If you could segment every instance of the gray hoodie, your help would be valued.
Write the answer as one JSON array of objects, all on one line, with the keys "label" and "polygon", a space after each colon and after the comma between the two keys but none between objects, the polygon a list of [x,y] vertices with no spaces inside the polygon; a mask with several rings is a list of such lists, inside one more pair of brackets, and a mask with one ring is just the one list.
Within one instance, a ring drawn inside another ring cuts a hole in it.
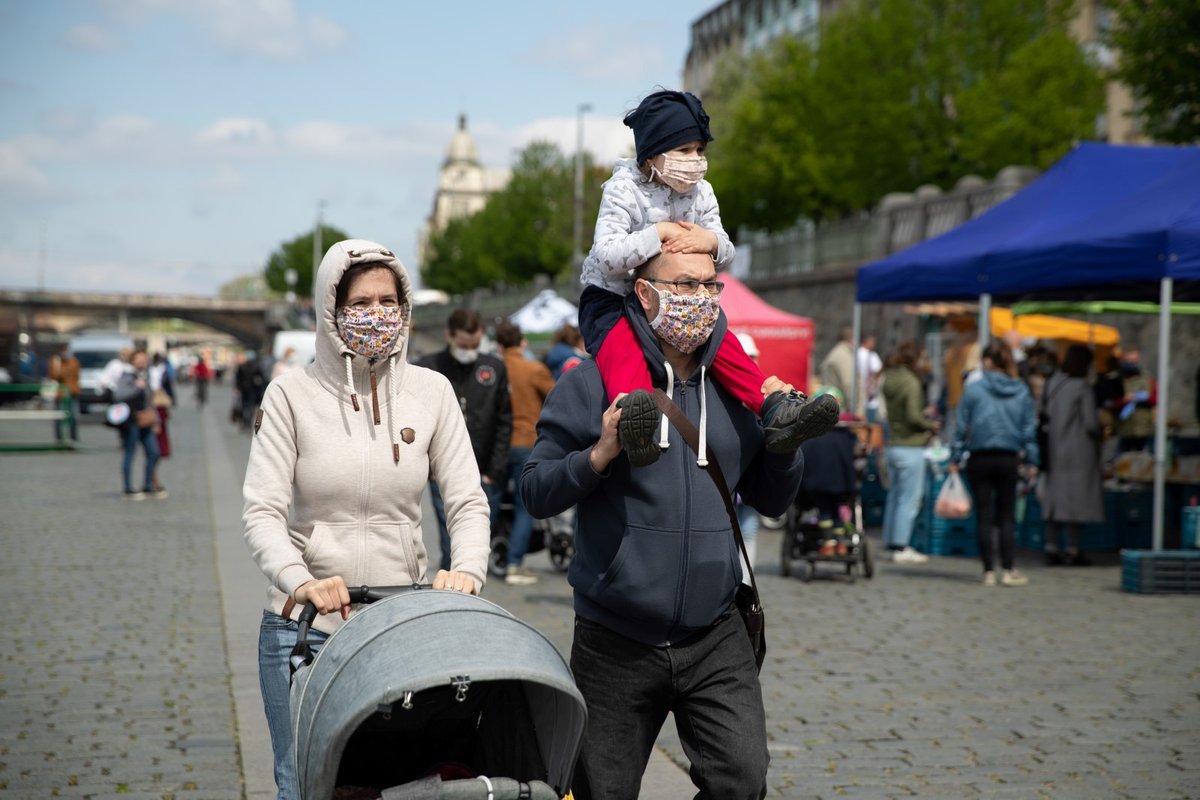
[{"label": "gray hoodie", "polygon": [[[245,539],[257,564],[269,580],[267,608],[279,614],[287,598],[307,580],[341,575],[348,585],[401,585],[426,580],[427,555],[422,538],[421,496],[429,479],[436,480],[443,496],[452,546],[452,568],[469,574],[483,587],[490,540],[489,509],[461,411],[449,382],[437,372],[406,364],[412,287],[402,265],[389,250],[369,241],[349,240],[331,246],[319,268],[314,300],[317,310],[316,360],[304,368],[286,372],[268,385],[256,425],[244,487]],[[348,266],[374,261],[395,271],[402,281],[406,328],[387,357],[372,362],[351,352],[336,331],[335,290]],[[321,616],[314,627],[329,633],[341,624],[339,614]]]}]

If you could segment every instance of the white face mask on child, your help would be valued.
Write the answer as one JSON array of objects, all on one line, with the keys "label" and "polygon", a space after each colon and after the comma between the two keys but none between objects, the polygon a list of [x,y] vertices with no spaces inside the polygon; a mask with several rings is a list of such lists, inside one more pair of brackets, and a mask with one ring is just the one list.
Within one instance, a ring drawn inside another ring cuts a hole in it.
[{"label": "white face mask on child", "polygon": [[652,174],[656,174],[661,182],[677,192],[684,193],[691,191],[705,176],[707,169],[707,161],[704,156],[686,157],[673,156],[669,153],[663,155],[663,166],[661,171],[652,165]]}]

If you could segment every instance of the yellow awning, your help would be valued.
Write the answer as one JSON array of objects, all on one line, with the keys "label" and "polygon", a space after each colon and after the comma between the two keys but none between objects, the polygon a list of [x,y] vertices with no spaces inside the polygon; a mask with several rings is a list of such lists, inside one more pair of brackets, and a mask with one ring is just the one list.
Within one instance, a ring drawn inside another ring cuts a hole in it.
[{"label": "yellow awning", "polygon": [[1006,308],[993,308],[991,315],[991,327],[993,336],[1000,336],[1014,328],[1023,336],[1033,338],[1063,340],[1098,346],[1116,346],[1120,341],[1120,335],[1116,328],[1080,320],[1037,314],[1014,316],[1011,310]]}]

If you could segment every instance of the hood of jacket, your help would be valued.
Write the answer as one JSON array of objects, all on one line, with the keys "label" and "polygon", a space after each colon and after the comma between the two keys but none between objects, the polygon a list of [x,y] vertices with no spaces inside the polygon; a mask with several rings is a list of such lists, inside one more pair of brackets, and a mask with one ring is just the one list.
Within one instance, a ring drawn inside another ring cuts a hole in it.
[{"label": "hood of jacket", "polygon": [[[400,384],[403,380],[411,328],[412,288],[405,268],[390,250],[377,243],[365,240],[345,240],[330,246],[318,269],[315,284],[314,304],[316,309],[316,352],[312,370],[317,380],[343,403],[351,405],[355,413],[365,412],[371,415],[375,426],[386,424],[380,407],[387,407],[386,425],[390,433],[394,462],[399,463],[399,422],[395,418]],[[336,289],[347,270],[359,264],[374,264],[391,270],[400,278],[402,329],[389,353],[374,360],[357,354],[346,345],[337,330],[336,315]],[[380,401],[380,389],[385,389],[387,401]]]},{"label": "hood of jacket", "polygon": [[1004,373],[994,370],[983,370],[982,379],[989,392],[998,397],[1013,397],[1020,393],[1025,387],[1024,382],[1017,378],[1011,377]]},{"label": "hood of jacket", "polygon": [[625,179],[642,182],[648,182],[649,179],[642,173],[635,159],[625,158],[620,158],[615,161],[612,177],[614,179]]},{"label": "hood of jacket", "polygon": [[411,282],[403,265],[390,250],[375,242],[351,239],[339,242],[330,247],[319,266],[315,283],[314,303],[316,307],[316,350],[315,363],[321,378],[339,386],[345,382],[345,358],[349,356],[355,369],[361,371],[367,368],[369,360],[351,351],[338,334],[336,319],[336,295],[337,287],[346,271],[353,266],[364,263],[374,263],[390,269],[398,275],[402,289],[401,303],[403,319],[403,328],[390,353],[377,361],[394,360],[399,365],[405,364],[411,330],[412,291]]}]

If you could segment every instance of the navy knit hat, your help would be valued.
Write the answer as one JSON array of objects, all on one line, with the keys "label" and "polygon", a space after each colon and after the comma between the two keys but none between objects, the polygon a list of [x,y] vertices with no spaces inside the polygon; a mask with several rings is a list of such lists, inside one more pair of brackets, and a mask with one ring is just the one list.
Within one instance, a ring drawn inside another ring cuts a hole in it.
[{"label": "navy knit hat", "polygon": [[705,112],[699,99],[691,93],[668,90],[662,90],[649,95],[632,111],[624,117],[624,123],[634,131],[637,163],[642,164],[649,159],[692,141],[711,142],[713,138],[709,129],[709,117]]}]

